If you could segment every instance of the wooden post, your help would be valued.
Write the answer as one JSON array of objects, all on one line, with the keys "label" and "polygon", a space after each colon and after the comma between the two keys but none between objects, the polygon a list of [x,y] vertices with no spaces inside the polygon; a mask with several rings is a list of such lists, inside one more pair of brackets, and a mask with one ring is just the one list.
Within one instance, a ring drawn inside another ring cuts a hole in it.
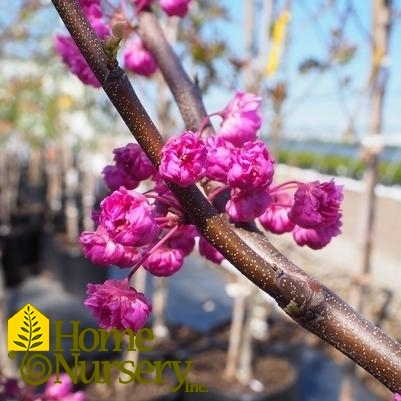
[{"label": "wooden post", "polygon": [[376,204],[375,190],[378,179],[379,160],[381,149],[381,143],[380,136],[382,129],[383,121],[382,117],[385,94],[388,77],[388,70],[386,64],[389,36],[391,24],[391,0],[372,0],[372,56],[370,82],[371,89],[370,108],[369,136],[365,142],[363,149],[366,162],[366,167],[364,177],[366,191],[365,192],[363,220],[362,245],[362,263],[360,289],[355,305],[358,310],[362,313],[364,312],[364,303],[368,286],[368,281],[371,270],[371,259],[374,242],[374,224]]},{"label": "wooden post", "polygon": [[[361,272],[356,282],[356,286],[351,296],[351,302],[360,313],[364,314],[370,284],[371,260],[374,243],[374,223],[376,211],[376,199],[375,190],[379,175],[379,160],[382,147],[381,134],[383,122],[382,117],[385,93],[388,76],[388,72],[386,64],[386,57],[388,49],[388,42],[391,23],[391,0],[372,0],[372,47],[371,70],[369,81],[371,91],[370,95],[369,126],[369,134],[362,143],[363,156],[366,162],[366,168],[364,174],[365,190],[363,202],[361,257]],[[354,397],[356,364],[346,359],[343,363],[343,378],[339,400],[344,401],[354,401]]]}]

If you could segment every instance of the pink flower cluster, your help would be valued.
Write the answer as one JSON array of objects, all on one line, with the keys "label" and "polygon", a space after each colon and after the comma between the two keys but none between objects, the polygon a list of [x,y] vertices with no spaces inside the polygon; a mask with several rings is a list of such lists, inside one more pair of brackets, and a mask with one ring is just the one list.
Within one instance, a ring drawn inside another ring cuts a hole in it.
[{"label": "pink flower cluster", "polygon": [[[181,269],[185,258],[193,251],[198,233],[194,226],[187,223],[181,207],[139,146],[132,143],[114,150],[114,164],[106,166],[103,171],[104,181],[112,192],[100,202],[100,210],[96,211],[92,216],[96,225],[95,231],[83,231],[80,237],[80,242],[86,257],[96,264],[103,266],[113,265],[128,269],[127,279],[121,281],[109,280],[100,285],[88,284],[88,294],[85,304],[98,320],[100,326],[109,329],[113,327],[120,329],[129,328],[136,331],[143,327],[151,310],[151,306],[144,295],[129,286],[129,279],[140,266],[156,276],[169,276]],[[214,261],[221,261],[224,257],[203,239],[198,240],[203,255]],[[154,185],[145,194],[135,190],[139,183],[147,180]],[[198,155],[184,152],[192,161],[197,160]],[[189,140],[188,147],[194,142]]]},{"label": "pink flower cluster", "polygon": [[257,132],[261,125],[260,106],[262,99],[250,93],[237,92],[231,102],[221,112],[213,114],[222,117],[221,126],[217,135],[209,136],[202,141],[199,133],[186,132],[169,140],[163,149],[161,165],[159,171],[162,178],[184,187],[206,178],[219,183],[216,192],[229,189],[230,195],[225,205],[225,210],[233,222],[251,222],[257,219],[265,229],[278,234],[292,232],[295,242],[300,246],[306,245],[314,249],[319,249],[327,245],[334,236],[340,234],[342,190],[334,181],[305,183],[292,181],[278,185],[272,185],[274,173],[274,162],[264,142],[257,138]]},{"label": "pink flower cluster", "polygon": [[[162,10],[170,17],[174,16],[181,17],[181,18],[185,17],[188,12],[189,4],[191,0],[160,0],[159,2]],[[147,7],[150,7],[156,1],[152,0],[135,0],[134,3],[135,3],[136,11],[138,12]]]},{"label": "pink flower cluster", "polygon": [[[197,132],[186,131],[169,139],[162,150],[159,172],[154,168],[138,144],[130,144],[114,150],[114,164],[106,166],[103,171],[104,180],[111,192],[100,204],[100,209],[94,215],[97,230],[83,232],[79,238],[85,255],[94,263],[105,266],[114,265],[128,269],[127,279],[121,281],[109,280],[100,285],[89,284],[86,305],[97,319],[101,327],[138,330],[144,325],[152,307],[144,295],[129,286],[129,279],[141,266],[155,276],[170,276],[182,267],[185,257],[191,253],[197,241],[200,254],[218,264],[224,259],[223,255],[201,237],[194,226],[188,223],[187,217],[165,182],[170,182],[181,187],[187,187],[203,180],[211,181],[214,191],[208,195],[211,202],[217,202],[233,222],[260,223],[266,230],[279,234],[291,232],[296,243],[318,249],[328,244],[332,238],[340,233],[342,188],[333,181],[304,183],[293,181],[273,185],[274,161],[265,144],[257,136],[261,123],[261,98],[249,93],[237,92],[234,97],[222,111],[212,115],[222,118],[221,130],[215,135],[204,136],[201,130]],[[136,188],[146,179],[148,191],[141,193]]]},{"label": "pink flower cluster", "polygon": [[33,391],[32,387],[23,386],[20,380],[2,375],[0,377],[0,400],[3,401],[15,400],[28,401],[32,400],[33,396]]},{"label": "pink flower cluster", "polygon": [[139,36],[135,36],[127,40],[123,52],[123,57],[125,68],[129,71],[141,75],[148,77],[155,73],[158,67],[156,62],[152,54],[147,50]]},{"label": "pink flower cluster", "polygon": [[166,144],[162,151],[162,158],[159,172],[162,178],[172,181],[182,187],[188,186],[200,180],[204,175],[206,171],[206,162],[207,152],[206,147],[198,134],[188,131],[179,136],[172,137]]},{"label": "pink flower cluster", "polygon": [[[68,35],[63,35],[59,34],[55,36],[55,49],[69,69],[74,74],[85,84],[97,88],[102,86],[92,71],[78,48],[72,38]],[[125,41],[122,52],[122,58],[126,69],[131,72],[148,77],[157,71],[158,66],[153,56],[144,45],[140,36],[134,34],[134,36],[129,36]],[[83,10],[99,38],[103,40],[111,34],[110,24],[112,23],[113,19],[118,20],[124,19],[128,22],[131,18],[127,8],[128,4],[121,4],[120,9],[116,9],[115,15],[109,15],[107,20],[101,8],[101,4],[100,0],[79,0]],[[190,0],[160,0],[160,7],[169,17],[173,16],[182,17],[186,16],[189,6]],[[139,12],[145,8],[149,7],[155,2],[152,0],[136,0],[133,2],[134,12]],[[129,31],[135,31],[134,25],[132,27]]]},{"label": "pink flower cluster", "polygon": [[[259,221],[265,229],[277,234],[281,234],[287,232],[291,232],[296,243],[301,246],[306,245],[313,249],[320,249],[327,245],[333,237],[341,234],[341,202],[343,198],[342,191],[342,187],[337,185],[332,181],[322,183],[318,181],[309,183],[293,182],[284,183],[275,187],[271,187],[272,202],[261,216],[259,217]],[[295,187],[295,194],[291,196],[291,189]]]},{"label": "pink flower cluster", "polygon": [[114,149],[114,160],[115,164],[106,166],[103,171],[104,179],[106,184],[110,190],[115,190],[124,185],[127,189],[134,189],[138,186],[140,182],[145,180],[151,177],[157,172],[138,144],[131,143],[123,147]]},{"label": "pink flower cluster", "polygon": [[142,194],[133,190],[128,190],[122,185],[119,190],[116,190],[102,201],[100,205],[101,209],[98,215],[98,225],[96,231],[92,232],[84,231],[80,237],[80,241],[86,256],[94,263],[101,265],[107,266],[112,264],[123,268],[127,267],[131,267],[142,261],[145,256],[149,246],[158,236],[160,228],[156,220],[155,210],[149,203],[147,198]]},{"label": "pink flower cluster", "polygon": [[52,375],[47,383],[43,394],[38,396],[34,398],[34,401],[86,401],[86,394],[82,391],[72,392],[73,388],[73,384],[70,377],[65,373],[60,373],[58,379],[60,383],[55,383],[56,377]]},{"label": "pink flower cluster", "polygon": [[[70,71],[78,77],[84,84],[92,86],[96,88],[100,87],[101,85],[87,63],[82,54],[73,40],[69,35],[63,35],[59,34],[55,36],[55,49],[61,56],[64,63],[69,67]],[[110,28],[104,20],[103,12],[101,11],[100,0],[79,0],[82,7],[92,26],[97,34],[101,39],[105,39],[110,33]]]},{"label": "pink flower cluster", "polygon": [[[123,51],[123,57],[125,68],[129,71],[143,76],[148,77],[155,73],[158,67],[156,61],[153,56],[144,45],[141,38],[138,36],[133,36],[126,41]],[[172,17],[174,16],[182,18],[186,16],[188,12],[189,6],[191,0],[160,0],[159,3],[161,8],[167,16]],[[144,9],[152,6],[156,2],[153,0],[135,0],[134,3],[135,12],[137,13]]]},{"label": "pink flower cluster", "polygon": [[25,385],[21,385],[20,381],[13,378],[0,378],[0,400],[3,401],[13,400],[26,401],[86,401],[86,394],[82,391],[73,392],[73,384],[70,377],[65,373],[60,373],[58,377],[52,375],[49,379],[42,394],[34,394],[33,387]]},{"label": "pink flower cluster", "polygon": [[131,328],[135,334],[144,326],[151,310],[151,305],[144,295],[133,288],[129,286],[128,278],[122,281],[112,280],[108,280],[102,284],[88,284],[88,296],[84,303],[86,307],[91,308],[94,317],[98,319],[100,326],[108,330],[115,328],[122,331],[127,328]]}]

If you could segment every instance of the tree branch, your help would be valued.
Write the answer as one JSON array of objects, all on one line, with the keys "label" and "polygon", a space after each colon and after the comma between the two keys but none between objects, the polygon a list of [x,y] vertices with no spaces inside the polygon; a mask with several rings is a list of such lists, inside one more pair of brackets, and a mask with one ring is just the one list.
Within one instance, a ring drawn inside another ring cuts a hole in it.
[{"label": "tree branch", "polygon": [[[256,285],[276,299],[278,303],[294,320],[344,353],[369,372],[394,392],[401,392],[401,345],[356,312],[335,294],[289,261],[271,245],[267,238],[257,233],[233,227],[216,211],[195,185],[184,189],[168,184],[194,224],[198,227],[203,236],[217,248],[236,268]],[[124,71],[108,59],[103,50],[102,43],[92,29],[77,0],[52,0],[59,14],[109,98],[138,142],[156,167],[160,164],[160,152],[163,145],[162,138],[137,97]],[[150,31],[156,27],[154,16],[148,12],[141,15],[141,33],[157,59],[181,109],[187,126],[195,130],[206,113],[198,90],[187,77],[165,39],[160,29],[154,31],[157,36],[156,42]],[[157,43],[164,48],[158,57]],[[149,38],[153,38],[152,46]]]}]

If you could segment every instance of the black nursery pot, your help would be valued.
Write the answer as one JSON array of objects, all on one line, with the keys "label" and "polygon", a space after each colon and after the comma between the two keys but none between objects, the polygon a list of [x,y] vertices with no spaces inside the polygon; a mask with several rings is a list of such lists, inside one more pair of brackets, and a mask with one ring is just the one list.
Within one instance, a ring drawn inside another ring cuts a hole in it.
[{"label": "black nursery pot", "polygon": [[5,281],[6,287],[12,287],[17,285],[29,276],[38,274],[40,270],[40,246],[41,230],[36,228],[27,227],[21,224],[20,226],[14,227],[10,233],[0,237],[0,244],[2,251],[2,263],[4,271]]},{"label": "black nursery pot", "polygon": [[59,260],[61,272],[60,273],[64,288],[69,292],[85,298],[88,283],[103,283],[107,278],[107,273],[105,268],[94,265],[82,255],[79,249],[70,249],[60,249]]},{"label": "black nursery pot", "polygon": [[86,294],[87,283],[103,283],[107,278],[107,269],[93,264],[89,260],[85,258],[79,246],[74,244],[69,244],[62,235],[48,240],[53,248],[53,264],[50,268],[57,279],[60,280],[65,290],[82,298],[84,298]]}]

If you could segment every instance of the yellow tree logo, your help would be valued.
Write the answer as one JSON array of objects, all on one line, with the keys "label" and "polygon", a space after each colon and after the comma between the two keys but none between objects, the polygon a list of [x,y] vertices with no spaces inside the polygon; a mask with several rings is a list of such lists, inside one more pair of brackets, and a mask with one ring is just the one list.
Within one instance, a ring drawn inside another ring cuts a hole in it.
[{"label": "yellow tree logo", "polygon": [[[8,320],[8,356],[13,360],[16,356],[16,351],[23,351],[24,355],[20,364],[19,370],[22,378],[27,384],[34,385],[40,385],[46,383],[50,376],[52,371],[51,363],[48,357],[35,352],[45,351],[49,351],[50,347],[49,340],[49,319],[33,306],[31,304],[27,304]],[[30,351],[34,351],[33,355]]]},{"label": "yellow tree logo", "polygon": [[8,320],[8,351],[49,351],[49,319],[29,303]]}]

